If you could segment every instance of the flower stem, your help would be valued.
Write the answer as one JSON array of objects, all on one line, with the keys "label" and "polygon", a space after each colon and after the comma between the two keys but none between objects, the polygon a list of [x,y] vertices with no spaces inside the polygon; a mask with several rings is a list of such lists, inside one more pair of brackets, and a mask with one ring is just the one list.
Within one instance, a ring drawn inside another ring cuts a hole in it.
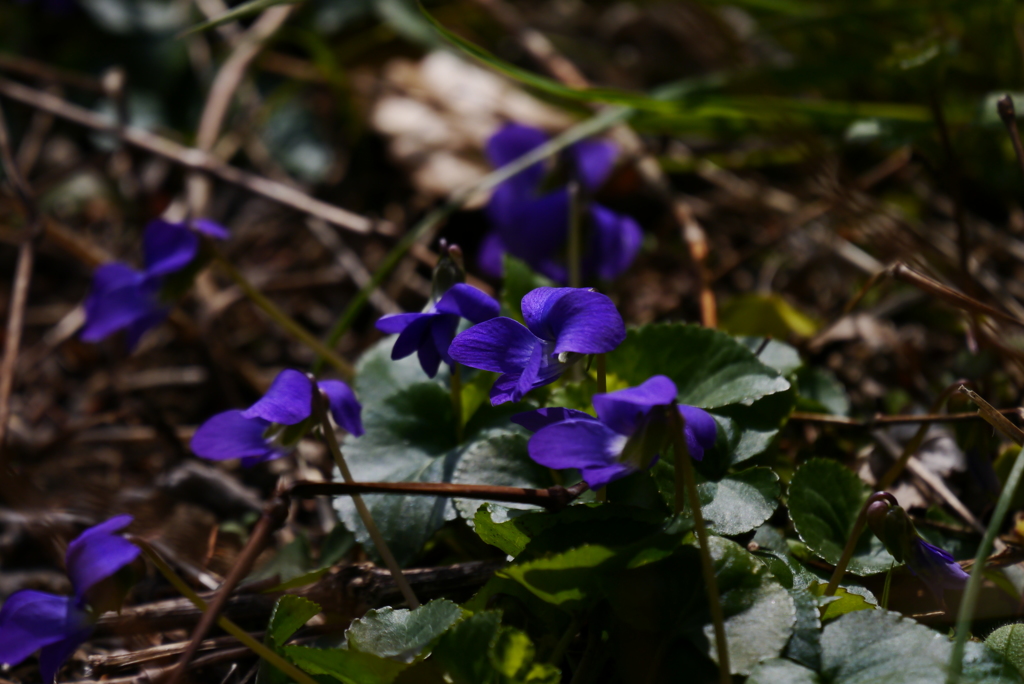
[{"label": "flower stem", "polygon": [[[955,640],[948,668],[946,684],[954,684],[959,681],[962,670],[964,651],[980,588],[986,560],[1006,516],[1024,473],[1024,457],[1018,456],[1006,481],[977,552],[961,602],[957,618]],[[979,407],[978,413],[988,422],[1018,444],[1024,446],[1024,435],[1019,429],[978,394],[961,386],[960,391],[968,395]]]},{"label": "flower stem", "polygon": [[826,596],[833,596],[837,590],[859,540],[867,524],[867,511],[869,506],[876,501],[886,499],[891,496],[883,492],[875,492],[863,504],[849,536],[840,558],[835,567],[824,594]]},{"label": "flower stem", "polygon": [[461,445],[463,438],[464,427],[463,423],[462,390],[460,367],[459,363],[453,363],[451,369],[449,381],[452,407],[455,424],[456,443]]},{"label": "flower stem", "polygon": [[[732,680],[725,626],[725,620],[709,545],[708,536],[703,517],[693,468],[685,435],[685,418],[673,407],[671,419],[675,427],[672,431],[675,444],[676,497],[676,512],[681,514],[684,503],[680,492],[685,489],[686,497],[690,502],[695,531],[698,541],[703,577],[707,594],[711,616],[714,627],[719,669],[719,679],[722,684],[730,684]],[[679,486],[681,480],[683,487]]]},{"label": "flower stem", "polygon": [[576,288],[580,287],[582,282],[581,265],[582,254],[580,188],[578,182],[571,180],[568,185],[569,205],[568,250],[569,286]]},{"label": "flower stem", "polygon": [[[415,609],[421,605],[375,523],[370,512],[360,494],[351,494],[352,501],[377,550],[410,608]],[[314,409],[321,424],[325,439],[332,457],[339,469],[345,482],[350,484],[354,482],[350,471],[345,461],[327,411],[327,400],[314,384]]]},{"label": "flower stem", "polygon": [[[299,684],[317,684],[313,678],[289,662],[279,654],[254,638],[250,634],[226,617],[222,615],[217,618],[218,625],[263,659]],[[166,563],[147,542],[136,537],[132,540],[175,589],[184,596],[200,611],[207,611],[207,603],[190,588]]]},{"label": "flower stem", "polygon": [[305,344],[334,367],[349,381],[354,375],[354,370],[351,365],[302,326],[282,311],[260,291],[256,289],[232,263],[218,251],[214,250],[214,257],[222,269],[228,276],[246,295],[251,301],[261,309],[276,323],[293,336]]},{"label": "flower stem", "polygon": [[606,362],[606,357],[604,353],[596,355],[597,393],[607,393]]}]

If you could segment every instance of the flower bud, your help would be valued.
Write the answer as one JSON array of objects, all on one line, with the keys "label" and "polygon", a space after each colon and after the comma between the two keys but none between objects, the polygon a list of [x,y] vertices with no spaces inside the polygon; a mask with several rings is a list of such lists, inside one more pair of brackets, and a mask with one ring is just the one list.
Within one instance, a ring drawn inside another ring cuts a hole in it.
[{"label": "flower bud", "polygon": [[450,245],[443,238],[440,242],[440,256],[432,274],[432,301],[437,302],[453,285],[466,282],[462,250],[458,245]]}]

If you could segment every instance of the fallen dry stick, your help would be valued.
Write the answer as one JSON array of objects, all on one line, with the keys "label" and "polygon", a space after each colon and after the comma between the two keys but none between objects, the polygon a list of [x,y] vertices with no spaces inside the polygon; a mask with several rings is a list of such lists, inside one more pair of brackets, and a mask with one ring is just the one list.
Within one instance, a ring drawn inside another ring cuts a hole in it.
[{"label": "fallen dry stick", "polygon": [[94,130],[102,131],[116,136],[126,143],[190,169],[206,173],[309,215],[316,216],[341,227],[360,233],[368,233],[374,230],[382,232],[394,232],[389,223],[375,221],[320,200],[287,185],[242,170],[224,163],[210,153],[186,146],[144,130],[132,127],[117,128],[110,120],[90,110],[68,102],[54,95],[25,86],[17,82],[0,77],[0,94],[14,100]]}]

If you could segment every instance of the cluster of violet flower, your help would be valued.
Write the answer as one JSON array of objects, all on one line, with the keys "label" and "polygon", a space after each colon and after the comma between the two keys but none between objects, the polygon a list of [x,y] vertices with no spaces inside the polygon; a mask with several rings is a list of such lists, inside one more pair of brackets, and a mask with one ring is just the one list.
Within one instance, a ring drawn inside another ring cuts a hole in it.
[{"label": "cluster of violet flower", "polygon": [[948,552],[922,539],[909,516],[893,495],[887,492],[873,494],[869,502],[866,513],[867,524],[897,562],[905,563],[912,573],[921,579],[937,599],[942,603],[945,590],[962,590],[970,577]]},{"label": "cluster of violet flower", "polygon": [[72,596],[63,596],[27,589],[12,594],[0,609],[0,664],[14,667],[38,651],[40,671],[45,684],[52,684],[65,660],[91,636],[96,621],[103,612],[118,609],[128,588],[120,571],[134,562],[140,555],[140,549],[119,535],[134,519],[128,515],[120,515],[86,530],[68,545],[65,561],[67,573],[74,592]]},{"label": "cluster of violet flower", "polygon": [[[510,318],[498,316],[498,303],[470,285],[456,284],[424,313],[383,316],[376,325],[381,331],[399,334],[392,350],[392,359],[404,358],[417,351],[422,369],[433,378],[441,360],[500,374],[489,393],[492,405],[520,401],[530,390],[554,383],[571,364],[586,355],[606,353],[615,349],[626,337],[624,321],[609,297],[588,289],[540,287],[530,292],[520,301],[526,326]],[[527,448],[533,461],[557,469],[577,469],[591,488],[598,488],[629,474],[652,466],[666,439],[651,439],[652,434],[667,435],[667,414],[676,405],[677,389],[666,376],[656,376],[637,387],[593,396],[597,419],[579,410],[552,407],[515,415],[511,420],[534,432]],[[697,407],[679,405],[691,457],[699,460],[714,443],[718,431],[713,417]],[[455,336],[460,316],[476,324]]]},{"label": "cluster of violet flower", "polygon": [[[484,237],[479,256],[479,267],[489,275],[500,278],[503,268],[503,254],[508,253],[526,262],[536,271],[560,283],[567,283],[567,270],[559,258],[568,241],[571,197],[567,184],[548,190],[548,173],[543,162],[538,162],[497,186],[487,207],[487,213],[494,229]],[[643,235],[636,221],[593,201],[592,197],[605,183],[614,167],[617,152],[614,144],[606,140],[584,140],[569,147],[560,158],[554,175],[574,181],[580,187],[585,239],[581,264],[583,276],[613,279],[626,270],[638,254]],[[501,167],[549,141],[545,131],[511,122],[498,130],[487,142],[486,152],[492,165]]]},{"label": "cluster of violet flower", "polygon": [[193,264],[200,252],[201,236],[217,239],[226,239],[230,236],[226,228],[206,218],[176,223],[157,218],[146,225],[143,236],[144,268],[141,272],[124,263],[114,262],[99,267],[94,274],[92,289],[84,304],[86,319],[80,338],[89,342],[97,342],[121,330],[125,330],[128,350],[134,349],[144,334],[166,318],[171,308],[162,300],[162,291],[169,276],[184,271]]}]

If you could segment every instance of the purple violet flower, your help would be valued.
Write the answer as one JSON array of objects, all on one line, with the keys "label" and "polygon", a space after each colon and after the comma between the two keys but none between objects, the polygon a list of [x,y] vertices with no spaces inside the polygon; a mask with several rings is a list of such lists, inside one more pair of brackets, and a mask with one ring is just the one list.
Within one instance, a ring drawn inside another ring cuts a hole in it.
[{"label": "purple violet flower", "polygon": [[908,568],[925,582],[933,592],[940,596],[945,589],[962,590],[970,577],[948,552],[925,541],[921,537],[912,541],[910,554],[904,559]]},{"label": "purple violet flower", "polygon": [[461,317],[476,324],[498,317],[500,309],[498,302],[475,287],[461,283],[454,285],[434,304],[426,312],[385,315],[377,321],[376,326],[383,333],[399,334],[392,351],[392,360],[404,358],[416,352],[422,369],[431,378],[435,377],[442,360],[451,366],[454,362],[447,352],[454,338]]},{"label": "purple violet flower", "polygon": [[[230,410],[213,416],[200,426],[192,438],[190,449],[200,457],[212,460],[242,459],[243,466],[248,467],[286,455],[306,431],[301,428],[297,434],[286,434],[286,429],[279,426],[297,426],[311,418],[313,411],[313,383],[306,375],[296,370],[287,369],[280,372],[264,396],[247,410]],[[361,420],[361,406],[348,384],[338,380],[323,380],[315,385],[327,395],[329,410],[337,424],[355,436],[361,436],[364,432]]]},{"label": "purple violet flower", "polygon": [[603,353],[613,350],[625,339],[626,331],[621,316],[608,296],[582,288],[555,288],[545,287],[533,290],[522,298],[522,311],[527,327],[508,317],[493,318],[470,328],[456,336],[448,351],[452,359],[468,367],[502,373],[493,386],[490,395],[492,405],[519,401],[529,390],[552,383],[578,355]]},{"label": "purple violet flower", "polygon": [[714,445],[718,426],[709,414],[696,407],[674,404],[678,389],[667,376],[654,376],[639,386],[593,397],[593,403],[598,419],[575,409],[549,408],[518,414],[512,417],[513,422],[535,432],[528,444],[529,456],[537,463],[554,469],[575,468],[591,488],[596,490],[631,473],[651,467],[656,461],[660,452],[670,440],[667,410],[676,405],[685,422],[684,430],[690,457],[701,461],[706,450]]},{"label": "purple violet flower", "polygon": [[905,563],[908,569],[925,583],[934,596],[941,600],[946,589],[962,590],[969,576],[949,553],[929,543],[921,538],[908,514],[897,502],[894,496],[886,491],[872,495],[866,514],[867,524],[874,534],[879,538],[896,561]]},{"label": "purple violet flower", "polygon": [[101,266],[95,271],[92,290],[84,303],[86,321],[80,336],[86,342],[97,342],[122,329],[126,331],[128,349],[134,349],[144,333],[161,322],[168,315],[169,307],[159,299],[166,276],[182,270],[191,264],[199,252],[200,234],[217,239],[226,239],[229,235],[227,229],[207,219],[198,219],[191,222],[171,223],[160,218],[147,224],[143,238],[145,269],[140,272],[123,263],[115,262]]},{"label": "purple violet flower", "polygon": [[[523,260],[537,271],[559,282],[567,281],[567,271],[556,257],[567,242],[570,202],[568,189],[564,186],[542,195],[542,188],[546,172],[543,163],[537,163],[502,183],[495,190],[486,210],[495,229],[484,238],[479,257],[480,269],[496,278],[502,275],[502,256],[507,252]],[[585,216],[590,238],[584,249],[582,266],[584,273],[611,280],[627,269],[639,251],[643,233],[631,217],[616,213],[592,201]],[[585,192],[593,194],[605,183],[613,168],[617,152],[614,144],[605,140],[580,141],[567,149],[565,159]],[[512,122],[504,126],[491,137],[486,146],[487,155],[494,166],[500,167],[547,142],[550,138],[544,131]]]},{"label": "purple violet flower", "polygon": [[131,563],[140,555],[140,549],[117,534],[132,522],[132,515],[121,515],[86,530],[68,545],[65,563],[75,594],[71,596],[61,596],[33,590],[22,590],[11,595],[0,609],[0,663],[15,666],[38,651],[42,678],[46,684],[53,684],[63,662],[91,636],[97,613],[88,609],[90,589]]}]

